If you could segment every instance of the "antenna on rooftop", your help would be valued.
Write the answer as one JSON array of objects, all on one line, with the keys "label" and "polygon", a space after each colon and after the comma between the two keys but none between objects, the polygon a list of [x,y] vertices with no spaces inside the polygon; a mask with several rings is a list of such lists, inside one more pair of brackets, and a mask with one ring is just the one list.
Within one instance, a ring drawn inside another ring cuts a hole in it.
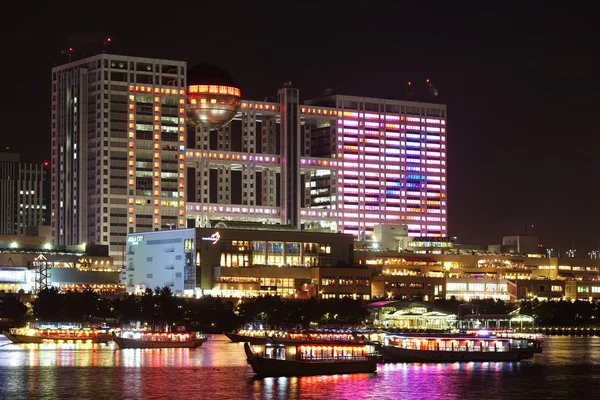
[{"label": "antenna on rooftop", "polygon": [[434,86],[429,78],[427,78],[426,81],[426,87],[430,94],[432,98],[438,97],[439,93],[436,87]]},{"label": "antenna on rooftop", "polygon": [[61,54],[65,55],[69,58],[68,59],[70,63],[72,59],[72,55],[74,54],[74,48],[72,47],[67,47],[61,51]]},{"label": "antenna on rooftop", "polygon": [[413,85],[411,81],[408,81],[406,87],[405,93],[408,100],[410,100],[414,97],[415,93]]},{"label": "antenna on rooftop", "polygon": [[108,36],[104,39],[103,44],[102,54],[106,52],[106,48],[112,43],[112,38],[109,36]]}]

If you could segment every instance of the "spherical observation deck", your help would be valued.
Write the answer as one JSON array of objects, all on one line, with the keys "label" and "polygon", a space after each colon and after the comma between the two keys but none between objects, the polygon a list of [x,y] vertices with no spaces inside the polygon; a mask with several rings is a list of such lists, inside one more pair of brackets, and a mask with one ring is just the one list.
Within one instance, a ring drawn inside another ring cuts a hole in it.
[{"label": "spherical observation deck", "polygon": [[234,80],[228,72],[216,66],[208,64],[200,64],[189,69],[187,73],[187,119],[188,123],[194,126],[201,124],[205,126],[210,130],[217,129],[226,125],[234,118],[240,107],[241,93]]}]

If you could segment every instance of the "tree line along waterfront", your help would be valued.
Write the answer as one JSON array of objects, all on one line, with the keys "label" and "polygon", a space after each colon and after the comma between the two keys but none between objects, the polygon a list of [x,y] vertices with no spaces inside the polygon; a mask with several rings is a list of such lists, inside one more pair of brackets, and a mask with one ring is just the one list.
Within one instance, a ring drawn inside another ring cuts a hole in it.
[{"label": "tree line along waterfront", "polygon": [[[21,294],[7,293],[0,295],[0,324],[5,328],[9,326],[21,326],[30,321],[58,321],[118,324],[139,321],[150,323],[171,323],[209,332],[217,333],[233,330],[242,325],[257,323],[271,327],[300,328],[368,325],[370,320],[366,302],[349,298],[315,300],[317,299],[289,300],[270,295],[241,300],[208,296],[193,298],[174,296],[168,287],[148,289],[141,295],[102,296],[93,290],[60,292],[55,288],[45,289],[25,304]],[[446,300],[436,300],[431,303],[432,307],[449,314],[507,314],[519,308],[519,313],[534,317],[536,329],[543,329],[547,333],[563,333],[585,331],[599,332],[600,326],[600,302],[578,301],[554,301],[524,300],[519,303],[506,303],[500,300],[487,299],[463,302],[453,298]]]}]

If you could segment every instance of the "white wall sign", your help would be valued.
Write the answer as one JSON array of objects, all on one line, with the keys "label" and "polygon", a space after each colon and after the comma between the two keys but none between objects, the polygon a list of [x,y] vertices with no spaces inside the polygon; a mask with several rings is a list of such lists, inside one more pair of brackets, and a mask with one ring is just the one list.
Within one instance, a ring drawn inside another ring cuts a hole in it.
[{"label": "white wall sign", "polygon": [[219,232],[215,232],[215,233],[208,237],[202,237],[202,240],[205,241],[210,241],[213,243],[211,244],[215,244],[219,241],[220,237],[220,233]]}]

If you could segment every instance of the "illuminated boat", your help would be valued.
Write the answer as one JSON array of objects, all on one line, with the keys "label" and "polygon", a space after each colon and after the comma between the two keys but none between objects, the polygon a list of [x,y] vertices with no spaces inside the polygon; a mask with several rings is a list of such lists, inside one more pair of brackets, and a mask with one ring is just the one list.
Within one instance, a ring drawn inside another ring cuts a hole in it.
[{"label": "illuminated boat", "polygon": [[203,343],[207,341],[207,337],[200,332],[182,332],[178,331],[174,332],[156,331],[126,330],[122,330],[117,332],[113,332],[113,340],[119,348],[194,348],[202,346]]},{"label": "illuminated boat", "polygon": [[7,332],[2,332],[6,337],[14,343],[106,343],[112,339],[111,335],[108,328],[96,328],[84,327],[74,324],[38,324],[19,328],[12,328]]},{"label": "illuminated boat", "polygon": [[316,342],[312,343],[298,342],[292,343],[270,342],[260,345],[251,345],[246,342],[244,348],[248,363],[258,377],[304,376],[361,373],[371,373],[376,372],[379,356],[375,352],[374,346],[369,344],[346,343],[342,342]]},{"label": "illuminated boat", "polygon": [[385,361],[402,362],[512,362],[530,359],[535,355],[542,352],[542,343],[539,339],[468,335],[386,335],[383,340],[381,351]]},{"label": "illuminated boat", "polygon": [[279,337],[283,336],[284,332],[279,330],[252,329],[242,329],[235,332],[228,332],[224,333],[227,338],[236,343],[241,342],[247,342],[251,344],[266,344],[268,337]]}]

